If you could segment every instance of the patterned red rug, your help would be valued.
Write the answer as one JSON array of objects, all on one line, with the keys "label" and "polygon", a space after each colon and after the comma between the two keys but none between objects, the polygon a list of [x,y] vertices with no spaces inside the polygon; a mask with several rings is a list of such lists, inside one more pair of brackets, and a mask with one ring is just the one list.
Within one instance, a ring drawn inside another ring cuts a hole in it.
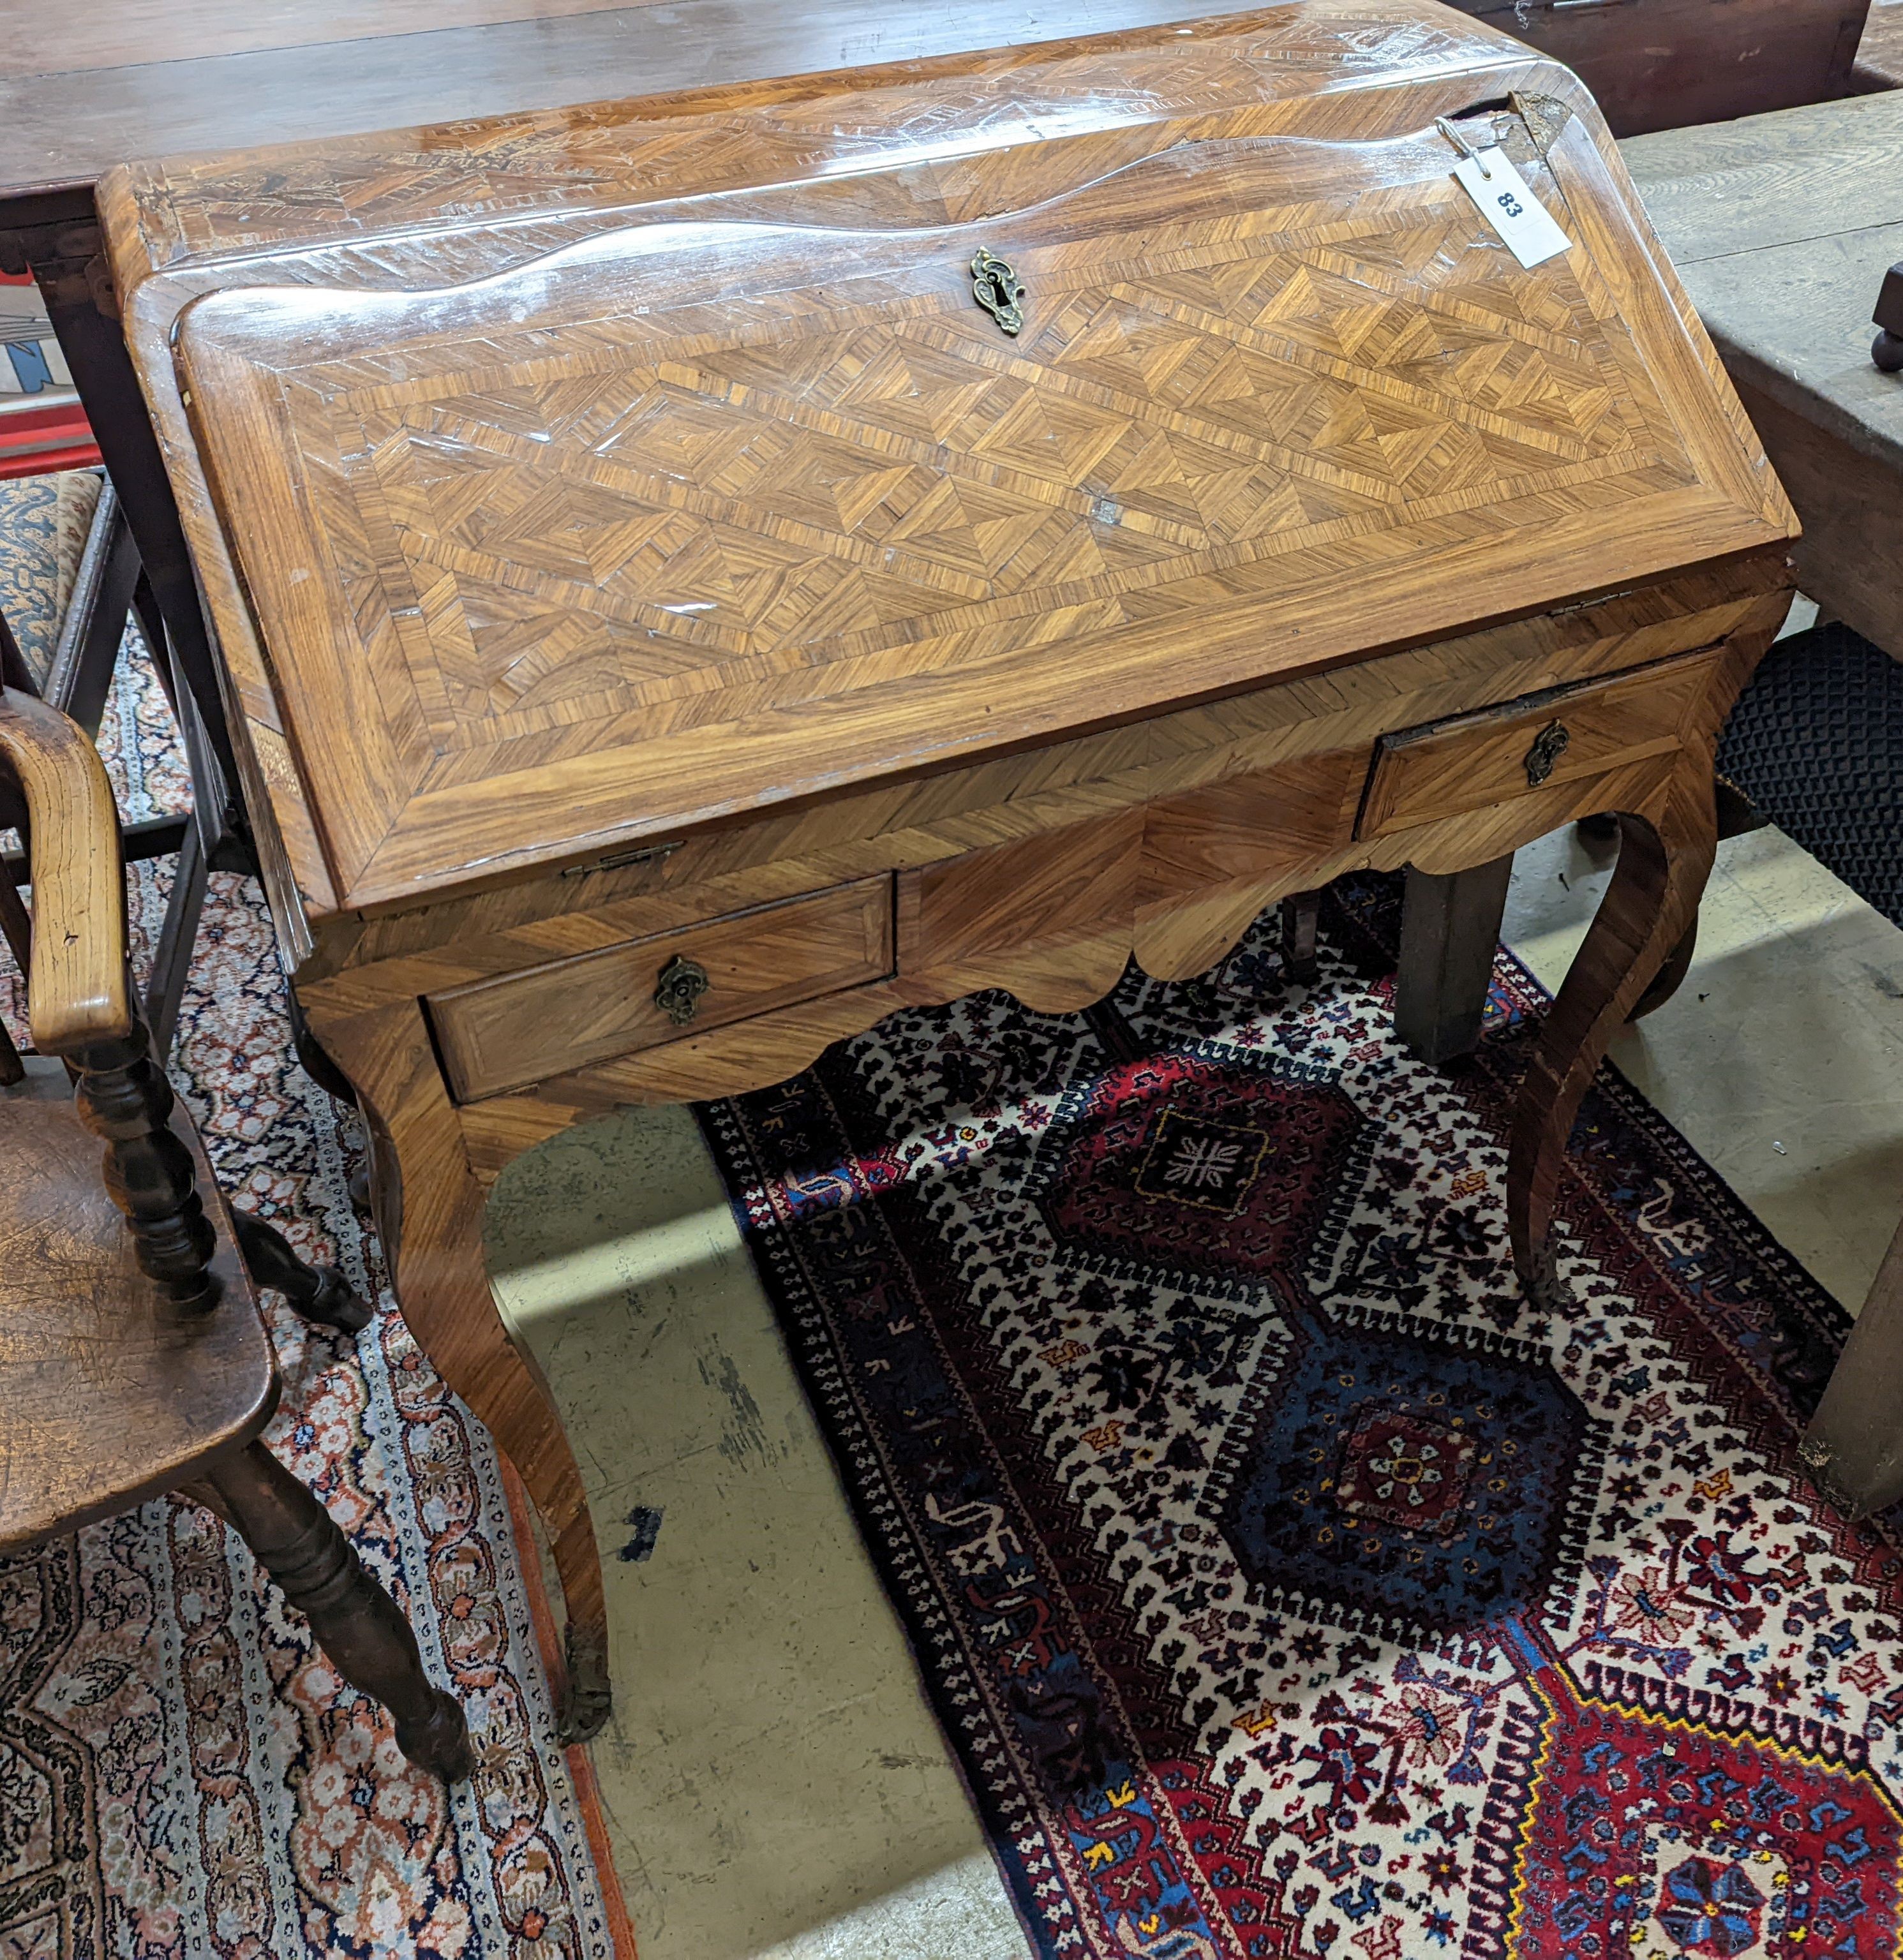
[{"label": "patterned red rug", "polygon": [[[423,1360],[390,1300],[377,1243],[360,1229],[347,1192],[363,1144],[356,1125],[294,1062],[270,926],[255,883],[215,873],[172,1065],[227,1194],[275,1221],[307,1257],[336,1264],[380,1312],[355,1339],[305,1325],[273,1294],[265,1298],[285,1388],[267,1441],[312,1487],[412,1617],[431,1673],[463,1699],[479,1758],[476,1776],[450,1790],[404,1763],[384,1712],[342,1685],[240,1543],[196,1505],[168,1499],[0,1564],[0,1954],[8,1960],[301,1960],[341,1955],[488,1960],[615,1960],[622,1918],[584,1756],[559,1749],[534,1629],[539,1577],[524,1565],[495,1448]],[[131,636],[101,740],[129,816],[183,807],[186,791],[161,695]],[[161,919],[165,869],[138,867],[132,912],[141,963]],[[0,1007],[24,1039],[17,975],[0,977]]]},{"label": "patterned red rug", "polygon": [[1670,1956],[1894,1955],[1898,1949],[1903,1570],[1893,1529],[1847,1526],[1796,1475],[1793,1449],[1843,1317],[1657,1115],[1609,1071],[1581,1118],[1563,1204],[1562,1265],[1576,1303],[1557,1320],[1535,1316],[1514,1286],[1504,1237],[1504,1118],[1543,997],[1504,956],[1482,1054],[1458,1077],[1415,1064],[1391,1035],[1392,884],[1336,887],[1319,985],[1287,985],[1265,937],[1203,982],[1166,988],[1136,977],[1084,1016],[1040,1018],[995,994],[890,1022],[784,1087],[709,1108],[706,1128],[1036,1951],[1055,1960]]}]

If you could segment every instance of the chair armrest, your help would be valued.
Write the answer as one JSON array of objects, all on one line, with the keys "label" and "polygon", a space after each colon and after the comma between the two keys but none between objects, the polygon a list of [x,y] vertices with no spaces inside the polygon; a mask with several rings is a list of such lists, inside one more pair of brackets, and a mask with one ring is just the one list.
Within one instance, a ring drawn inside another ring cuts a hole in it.
[{"label": "chair armrest", "polygon": [[0,689],[0,756],[19,780],[29,811],[34,928],[29,982],[30,1025],[34,1047],[43,1054],[67,1055],[97,1042],[125,1039],[135,1025],[127,969],[127,934],[118,812],[110,785],[97,751],[78,727],[56,709],[23,691]]}]

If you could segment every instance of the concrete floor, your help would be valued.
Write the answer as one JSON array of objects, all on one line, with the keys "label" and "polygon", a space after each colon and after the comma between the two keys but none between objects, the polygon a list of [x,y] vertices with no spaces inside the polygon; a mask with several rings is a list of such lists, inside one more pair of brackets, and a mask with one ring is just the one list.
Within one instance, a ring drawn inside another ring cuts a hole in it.
[{"label": "concrete floor", "polygon": [[[510,1168],[488,1212],[492,1265],[504,1303],[546,1367],[582,1462],[606,1558],[619,1694],[614,1722],[593,1749],[619,1869],[644,1960],[1020,1960],[1028,1952],[855,1529],[693,1122],[683,1110],[640,1112],[553,1140]],[[1848,1305],[1860,1300],[1903,1207],[1903,937],[1774,830],[1724,845],[1703,912],[1698,959],[1675,1000],[1618,1039],[1615,1058],[1815,1275]],[[1520,854],[1506,936],[1546,985],[1556,985],[1603,886],[1608,866],[1566,832]]]},{"label": "concrete floor", "polygon": [[[1029,1952],[918,1682],[908,1643],[872,1567],[692,1115],[663,1108],[557,1137],[509,1167],[488,1207],[489,1260],[505,1308],[544,1366],[581,1463],[606,1564],[616,1711],[591,1749],[618,1869],[643,1960],[1017,1960]],[[653,1543],[645,1559],[620,1555],[644,1522]]]}]

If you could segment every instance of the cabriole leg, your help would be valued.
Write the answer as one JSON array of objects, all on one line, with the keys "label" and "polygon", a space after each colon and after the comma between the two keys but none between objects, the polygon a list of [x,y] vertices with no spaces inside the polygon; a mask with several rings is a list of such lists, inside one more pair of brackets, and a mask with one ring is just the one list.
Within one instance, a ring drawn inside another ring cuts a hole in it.
[{"label": "cabriole leg", "polygon": [[1509,1152],[1507,1203],[1513,1257],[1520,1278],[1535,1301],[1551,1302],[1557,1284],[1548,1239],[1565,1149],[1580,1106],[1614,1032],[1624,1023],[1692,921],[1716,851],[1716,825],[1709,768],[1698,764],[1680,770],[1650,814],[1620,813],[1621,842],[1616,870],[1588,934],[1547,1017],[1515,1109]]},{"label": "cabriole leg", "polygon": [[611,1710],[605,1592],[595,1536],[578,1467],[539,1367],[512,1339],[495,1306],[484,1261],[482,1233],[482,1188],[469,1168],[454,1107],[449,1101],[418,1005],[412,999],[334,1020],[310,1003],[312,1031],[355,1087],[372,1137],[375,1208],[400,1309],[419,1346],[508,1455],[536,1504],[552,1547],[567,1615],[564,1656],[546,1656],[562,1692],[561,1739],[583,1742],[598,1731]]}]

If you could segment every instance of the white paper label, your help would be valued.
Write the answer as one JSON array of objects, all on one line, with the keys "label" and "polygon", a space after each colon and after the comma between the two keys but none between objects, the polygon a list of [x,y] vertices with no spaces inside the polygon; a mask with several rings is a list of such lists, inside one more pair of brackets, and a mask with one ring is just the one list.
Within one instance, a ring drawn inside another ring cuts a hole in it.
[{"label": "white paper label", "polygon": [[1523,268],[1530,269],[1570,248],[1570,240],[1541,203],[1501,149],[1494,146],[1461,161],[1453,172]]}]

